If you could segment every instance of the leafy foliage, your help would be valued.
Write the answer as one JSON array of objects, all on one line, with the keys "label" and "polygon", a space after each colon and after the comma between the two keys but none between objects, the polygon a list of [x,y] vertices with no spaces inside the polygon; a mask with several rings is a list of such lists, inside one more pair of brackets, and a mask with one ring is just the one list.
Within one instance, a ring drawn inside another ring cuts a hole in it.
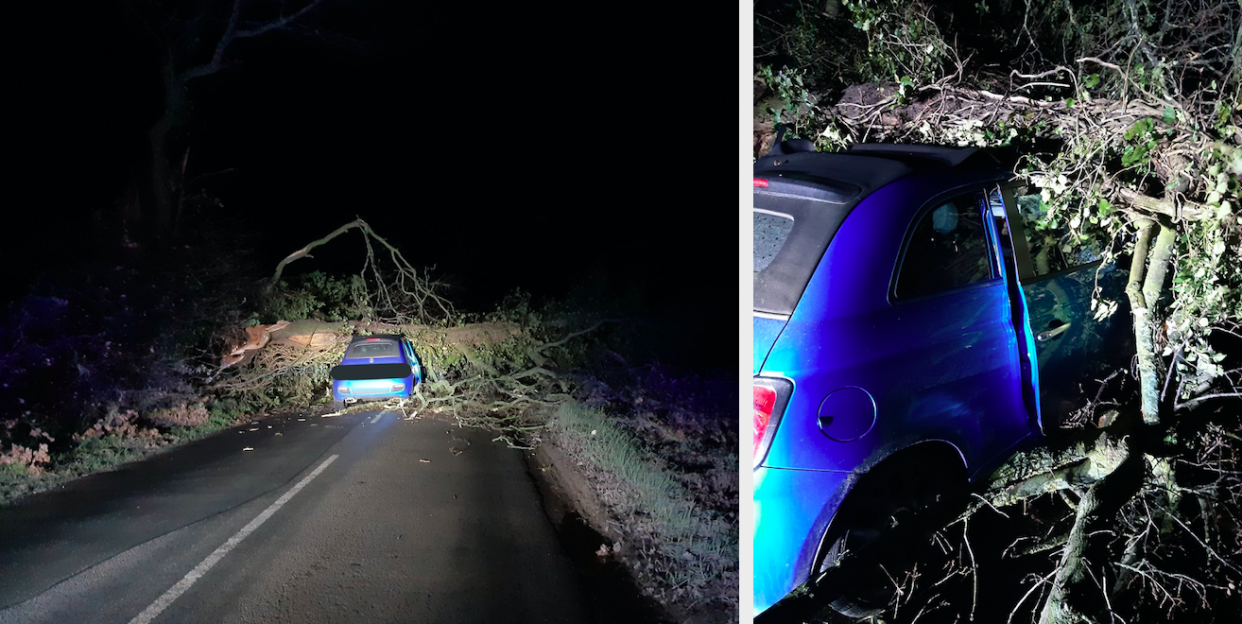
[{"label": "leafy foliage", "polygon": [[293,286],[283,279],[273,294],[265,301],[264,316],[273,320],[287,320],[316,319],[329,321],[356,320],[369,320],[374,316],[366,283],[362,276],[335,277],[319,271],[313,271],[295,278]]}]

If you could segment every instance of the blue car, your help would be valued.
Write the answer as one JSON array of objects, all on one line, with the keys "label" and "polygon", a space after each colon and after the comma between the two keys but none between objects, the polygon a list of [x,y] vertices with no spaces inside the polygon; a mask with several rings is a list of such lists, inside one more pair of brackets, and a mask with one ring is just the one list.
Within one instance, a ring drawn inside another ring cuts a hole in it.
[{"label": "blue car", "polygon": [[[807,141],[785,141],[754,164],[753,434],[754,604],[756,616],[885,534],[895,522],[918,514],[987,475],[1016,450],[1039,443],[1080,400],[1077,384],[1124,323],[1124,310],[1100,321],[1094,319],[1092,295],[1123,301],[1124,273],[1102,262],[1092,249],[1075,249],[1054,233],[1029,231],[1024,220],[1039,214],[1038,190],[1019,188],[994,158],[979,150],[897,145],[858,145],[839,153],[817,153]],[[812,587],[841,613],[858,616],[876,612],[892,593],[863,573],[848,587]]]},{"label": "blue car", "polygon": [[331,371],[334,406],[338,411],[357,401],[371,401],[410,397],[422,379],[422,368],[411,343],[400,335],[378,335],[353,338],[347,347],[342,362]]}]

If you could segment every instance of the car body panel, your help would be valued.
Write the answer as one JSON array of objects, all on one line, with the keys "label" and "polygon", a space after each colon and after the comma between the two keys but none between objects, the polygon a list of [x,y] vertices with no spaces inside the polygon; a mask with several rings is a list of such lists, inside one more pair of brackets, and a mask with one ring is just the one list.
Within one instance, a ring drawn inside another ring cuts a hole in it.
[{"label": "car body panel", "polygon": [[757,374],[761,370],[763,363],[775,342],[788,322],[788,318],[771,315],[764,315],[756,314],[753,319],[753,373]]},{"label": "car body panel", "polygon": [[[972,478],[984,475],[1013,451],[1042,441],[1041,412],[1060,413],[1085,362],[1098,352],[1109,326],[1090,322],[1090,301],[1095,271],[1084,267],[1039,279],[1029,276],[1030,259],[1004,171],[955,167],[911,172],[861,196],[838,225],[789,316],[755,312],[753,370],[757,378],[783,378],[794,384],[774,431],[767,434],[755,472],[754,607],[759,614],[808,579],[825,530],[859,476],[901,450],[933,440],[956,447]],[[897,298],[895,288],[905,248],[921,218],[948,198],[959,198],[958,207],[969,206],[967,196],[977,204],[986,238],[988,275],[972,283],[918,297]],[[1069,325],[1050,337],[1044,332],[1053,321]],[[761,175],[774,180],[779,176],[767,163]],[[1021,247],[1010,243],[1008,232],[1020,234]],[[833,434],[838,426],[851,433],[844,437]]]},{"label": "car body panel", "polygon": [[[927,204],[925,180],[896,181],[865,199],[842,224],[786,326],[775,341],[760,374],[787,377],[798,382],[764,462],[765,466],[809,470],[864,470],[890,452],[931,436],[951,441],[961,449],[970,464],[986,459],[993,448],[1005,448],[1029,433],[1028,416],[1021,400],[1021,372],[1006,284],[1000,276],[959,289],[893,304],[888,298],[892,274],[903,243],[902,235],[883,234],[898,227],[904,232]],[[863,388],[875,398],[878,416],[873,431],[853,443],[836,442],[822,432],[817,417],[820,403],[835,390],[847,387]],[[970,180],[949,189],[948,195],[983,190],[985,181]]]},{"label": "car body panel", "polygon": [[[827,528],[831,515],[848,490],[852,477],[850,473],[842,472],[791,470],[762,467],[754,471],[753,486],[754,492],[753,503],[754,532],[753,541],[753,592],[756,613],[764,610],[808,578],[818,545],[805,539],[805,535],[822,534]],[[817,492],[821,496],[804,496],[802,492]]]},{"label": "car body panel", "polygon": [[1081,404],[1081,391],[1078,384],[1090,370],[1107,343],[1119,334],[1119,324],[1124,323],[1125,310],[1120,310],[1102,320],[1095,319],[1089,303],[1098,284],[1102,297],[1124,302],[1125,274],[1114,266],[1095,262],[1076,269],[1044,276],[1022,285],[1030,316],[1029,324],[1034,337],[1034,345],[1038,363],[1040,412],[1053,421]]},{"label": "car body panel", "polygon": [[[354,378],[358,375],[339,375],[334,372],[332,384],[333,399],[338,401],[369,400],[380,400],[395,397],[410,397],[422,379],[421,365],[410,343],[403,338],[392,336],[355,338],[347,348],[339,368],[373,369],[382,373],[399,364],[410,372],[404,376],[385,376],[377,378]],[[382,344],[396,344],[396,349],[379,350],[375,353],[365,353],[367,346]],[[339,378],[345,376],[351,377],[347,379]]]}]

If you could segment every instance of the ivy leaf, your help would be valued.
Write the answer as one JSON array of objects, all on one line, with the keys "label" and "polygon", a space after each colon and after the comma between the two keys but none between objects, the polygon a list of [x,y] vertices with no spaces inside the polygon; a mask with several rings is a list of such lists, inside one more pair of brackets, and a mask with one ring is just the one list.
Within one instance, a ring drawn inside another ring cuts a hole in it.
[{"label": "ivy leaf", "polygon": [[1104,198],[1100,198],[1097,203],[1097,207],[1101,215],[1106,216],[1112,212],[1112,207],[1110,202]]},{"label": "ivy leaf", "polygon": [[1084,81],[1085,88],[1093,88],[1098,85],[1100,81],[1100,77],[1098,73],[1094,73],[1087,76]]},{"label": "ivy leaf", "polygon": [[1138,146],[1127,146],[1122,156],[1122,163],[1124,167],[1129,167],[1146,161],[1148,153],[1148,148],[1144,145]]},{"label": "ivy leaf", "polygon": [[1172,124],[1176,119],[1176,113],[1174,108],[1170,106],[1166,106],[1163,110],[1163,121],[1167,124]]},{"label": "ivy leaf", "polygon": [[1131,141],[1144,135],[1151,131],[1154,126],[1154,122],[1149,118],[1144,118],[1135,122],[1131,127],[1127,129],[1123,136],[1126,141]]},{"label": "ivy leaf", "polygon": [[1071,108],[1075,105],[1076,101],[1074,98],[1070,97],[1071,98],[1066,98],[1065,103],[1065,104],[1067,108]]}]

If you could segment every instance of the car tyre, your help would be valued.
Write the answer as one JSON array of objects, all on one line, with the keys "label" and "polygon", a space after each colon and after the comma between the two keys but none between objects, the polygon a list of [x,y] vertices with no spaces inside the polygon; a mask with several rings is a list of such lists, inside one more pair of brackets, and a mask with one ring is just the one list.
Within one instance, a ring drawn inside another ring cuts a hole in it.
[{"label": "car tyre", "polygon": [[333,403],[334,411],[340,412],[344,410],[346,406],[344,400],[334,400]]},{"label": "car tyre", "polygon": [[[927,466],[907,465],[896,470],[887,468],[864,483],[851,496],[854,503],[835,532],[835,538],[824,554],[819,570],[824,571],[836,565],[849,566],[849,573],[841,576],[841,584],[833,588],[834,597],[829,604],[834,611],[855,618],[875,615],[892,601],[895,589],[889,575],[899,575],[915,561],[919,552],[926,548],[934,531],[933,519],[953,506],[965,494],[966,476],[960,465],[938,470],[928,470]],[[866,549],[866,556],[854,556]]]}]

